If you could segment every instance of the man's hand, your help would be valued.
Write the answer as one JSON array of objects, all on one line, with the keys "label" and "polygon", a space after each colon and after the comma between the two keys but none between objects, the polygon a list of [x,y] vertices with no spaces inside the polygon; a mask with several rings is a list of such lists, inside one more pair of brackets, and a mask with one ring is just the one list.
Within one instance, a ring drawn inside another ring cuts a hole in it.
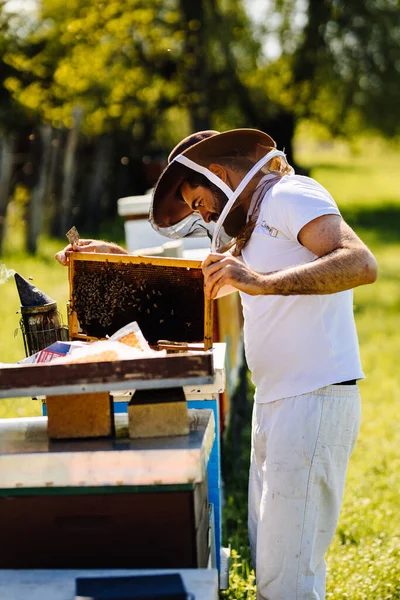
[{"label": "man's hand", "polygon": [[107,242],[100,240],[80,239],[78,244],[69,244],[60,252],[56,253],[55,258],[59,263],[65,266],[69,264],[69,257],[72,252],[87,252],[102,253],[125,254],[129,253],[121,247],[111,242]]},{"label": "man's hand", "polygon": [[202,263],[205,285],[205,296],[214,299],[232,291],[236,289],[249,294],[254,295],[267,292],[261,290],[259,281],[261,277],[259,274],[249,269],[242,261],[227,254],[219,254],[215,253],[209,255]]}]

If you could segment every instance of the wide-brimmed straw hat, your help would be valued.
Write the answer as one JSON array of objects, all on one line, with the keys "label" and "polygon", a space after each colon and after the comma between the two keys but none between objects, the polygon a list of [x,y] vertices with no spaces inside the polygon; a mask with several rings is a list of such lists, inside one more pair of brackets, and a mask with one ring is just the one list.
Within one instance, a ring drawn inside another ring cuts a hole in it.
[{"label": "wide-brimmed straw hat", "polygon": [[257,161],[276,145],[275,141],[268,135],[261,131],[253,129],[236,129],[221,133],[213,130],[202,131],[193,134],[184,139],[173,149],[168,158],[168,165],[159,178],[154,190],[150,212],[151,221],[158,227],[165,228],[177,224],[193,212],[190,207],[179,198],[179,191],[182,184],[195,171],[175,160],[177,156],[182,155],[204,167],[208,167],[211,162],[218,162],[218,158],[237,156],[247,156]]}]

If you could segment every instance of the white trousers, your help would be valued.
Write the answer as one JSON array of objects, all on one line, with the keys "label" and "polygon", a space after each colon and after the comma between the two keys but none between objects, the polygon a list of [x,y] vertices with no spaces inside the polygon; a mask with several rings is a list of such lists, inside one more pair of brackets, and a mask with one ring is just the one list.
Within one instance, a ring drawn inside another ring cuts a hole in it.
[{"label": "white trousers", "polygon": [[257,600],[324,600],[325,594],[326,566],[324,556],[335,533],[343,495],[347,465],[359,431],[361,411],[358,386],[345,386],[331,385],[308,394],[288,398],[269,403],[253,405],[252,442],[249,484],[249,536],[253,562],[256,572]]}]

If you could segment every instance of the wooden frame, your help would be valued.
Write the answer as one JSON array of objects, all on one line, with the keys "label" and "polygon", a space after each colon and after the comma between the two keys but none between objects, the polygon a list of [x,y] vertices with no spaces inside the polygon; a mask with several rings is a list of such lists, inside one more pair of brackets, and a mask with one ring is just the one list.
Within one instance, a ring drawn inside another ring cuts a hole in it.
[{"label": "wooden frame", "polygon": [[[183,269],[201,269],[202,262],[199,260],[163,257],[153,257],[113,254],[90,253],[76,252],[71,254],[69,265],[69,280],[70,300],[68,312],[68,323],[70,336],[74,339],[89,340],[96,339],[79,332],[79,323],[77,315],[73,307],[73,286],[75,271],[75,261],[112,263],[141,265],[140,264],[164,267],[175,267]],[[208,350],[212,348],[213,338],[213,301],[204,296],[204,349]]]}]

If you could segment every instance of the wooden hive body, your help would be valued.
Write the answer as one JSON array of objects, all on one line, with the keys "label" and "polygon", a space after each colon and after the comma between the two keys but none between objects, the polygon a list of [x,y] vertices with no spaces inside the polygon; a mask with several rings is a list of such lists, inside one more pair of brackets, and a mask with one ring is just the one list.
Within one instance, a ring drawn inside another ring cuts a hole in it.
[{"label": "wooden hive body", "polygon": [[69,316],[69,330],[71,338],[84,340],[105,338],[132,321],[137,321],[145,337],[151,346],[156,346],[159,340],[187,343],[203,343],[205,351],[212,347],[212,300],[205,298],[201,261],[181,259],[124,255],[81,253],[71,254],[69,273],[70,293]]}]

